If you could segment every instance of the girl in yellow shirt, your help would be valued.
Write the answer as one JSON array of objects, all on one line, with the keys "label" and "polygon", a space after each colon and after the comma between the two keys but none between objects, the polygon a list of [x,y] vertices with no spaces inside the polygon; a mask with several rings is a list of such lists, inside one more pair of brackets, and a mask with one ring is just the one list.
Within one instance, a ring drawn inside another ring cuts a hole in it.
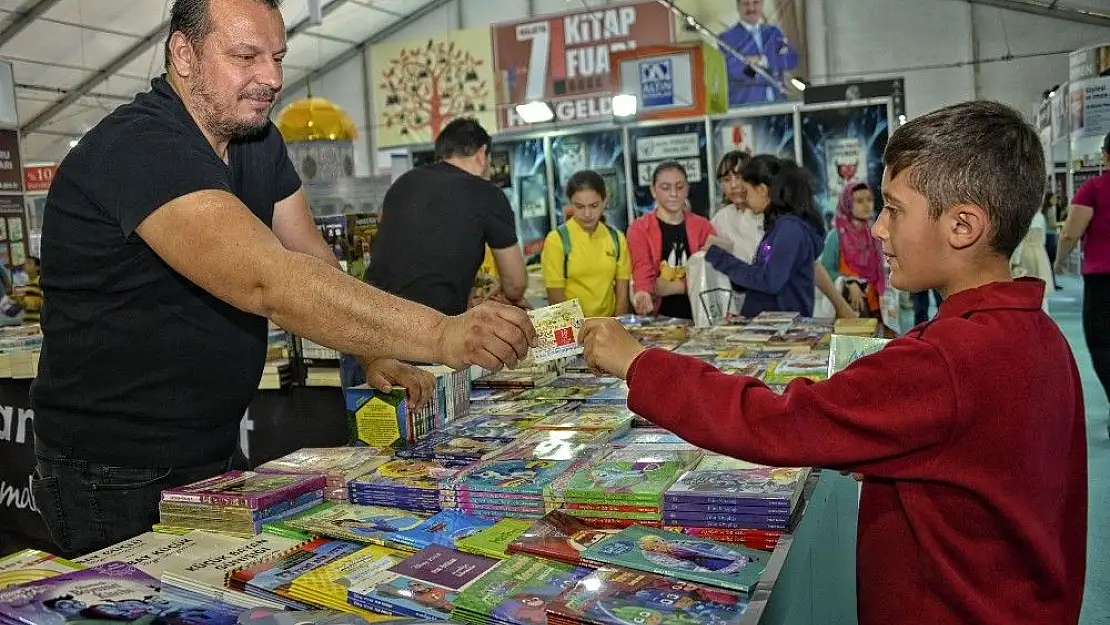
[{"label": "girl in yellow shirt", "polygon": [[607,200],[607,196],[604,180],[595,171],[579,171],[568,180],[566,193],[572,215],[565,225],[547,234],[541,257],[544,281],[550,305],[577,297],[586,316],[610,316],[627,314],[629,307],[629,282],[631,274],[631,264],[625,235],[606,224],[602,218]]}]

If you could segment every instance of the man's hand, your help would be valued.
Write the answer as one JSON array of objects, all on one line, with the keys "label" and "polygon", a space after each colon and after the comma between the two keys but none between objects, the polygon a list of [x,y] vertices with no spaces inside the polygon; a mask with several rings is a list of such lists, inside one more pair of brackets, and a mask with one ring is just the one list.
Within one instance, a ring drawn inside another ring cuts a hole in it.
[{"label": "man's hand", "polygon": [[367,384],[372,387],[382,392],[389,392],[395,386],[402,387],[407,390],[409,407],[414,410],[419,410],[433,400],[435,395],[436,380],[434,375],[420,368],[392,359],[377,359],[370,361],[361,361],[366,373]]},{"label": "man's hand", "polygon": [[580,340],[585,349],[585,358],[588,366],[594,370],[625,379],[632,362],[646,349],[614,318],[589,318],[584,321],[580,331]]},{"label": "man's hand", "polygon": [[536,334],[530,318],[523,309],[487,301],[458,316],[445,318],[438,326],[430,331],[436,332],[436,361],[458,370],[477,365],[491,371],[498,371],[505,367],[513,367],[527,354],[530,347],[535,346]]},{"label": "man's hand", "polygon": [[654,303],[652,295],[650,293],[643,291],[635,293],[633,297],[633,308],[636,314],[643,316],[650,315],[654,310]]}]

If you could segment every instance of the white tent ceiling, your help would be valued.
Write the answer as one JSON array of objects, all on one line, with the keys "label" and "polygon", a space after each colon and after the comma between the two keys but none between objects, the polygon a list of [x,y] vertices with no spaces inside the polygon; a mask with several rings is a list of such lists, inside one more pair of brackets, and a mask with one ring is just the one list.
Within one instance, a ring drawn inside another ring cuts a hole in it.
[{"label": "white tent ceiling", "polygon": [[[24,162],[59,161],[74,140],[94,125],[106,114],[148,87],[149,80],[163,71],[162,50],[171,0],[0,0],[0,57],[13,62],[20,127],[24,134]],[[320,26],[308,24],[308,0],[285,0],[282,10],[289,36],[289,52],[284,66],[286,83],[290,85],[344,53],[390,31],[445,0],[323,0],[325,18]]]},{"label": "white tent ceiling", "polygon": [[[146,89],[150,78],[162,72],[162,44],[166,35],[166,20],[171,0],[0,0],[0,56],[14,62],[19,122],[24,135],[24,161],[29,162],[61,160],[71,143],[117,105],[127,101],[137,92]],[[436,7],[460,0],[323,0],[325,17],[321,26],[308,25],[308,0],[285,0],[282,10],[289,33],[289,53],[286,63],[286,85],[300,84],[310,72],[325,70],[352,56],[352,51],[387,35]],[[967,0],[1017,10],[1110,25],[1110,0]],[[479,0],[485,2],[525,2],[530,0]]]}]

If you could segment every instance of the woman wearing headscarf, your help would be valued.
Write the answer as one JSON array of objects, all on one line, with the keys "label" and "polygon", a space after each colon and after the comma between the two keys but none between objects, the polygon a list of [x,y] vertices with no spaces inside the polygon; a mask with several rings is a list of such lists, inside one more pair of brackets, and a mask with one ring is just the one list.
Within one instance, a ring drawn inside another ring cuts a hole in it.
[{"label": "woman wearing headscarf", "polygon": [[885,273],[881,243],[871,235],[871,226],[874,215],[874,197],[869,185],[863,181],[848,184],[841,195],[834,220],[834,229],[827,235],[822,260],[823,265],[834,281],[841,277],[845,279],[844,294],[850,305],[862,316],[881,318],[880,296],[885,292]]}]

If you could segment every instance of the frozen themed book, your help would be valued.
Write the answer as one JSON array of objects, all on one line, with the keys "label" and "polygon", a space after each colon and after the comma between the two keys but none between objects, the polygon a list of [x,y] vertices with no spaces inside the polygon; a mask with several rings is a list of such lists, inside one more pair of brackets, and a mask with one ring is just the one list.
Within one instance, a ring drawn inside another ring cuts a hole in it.
[{"label": "frozen themed book", "polygon": [[576,585],[550,604],[547,609],[548,625],[569,625],[579,623],[588,623],[600,625],[739,625],[747,608],[747,598],[738,593],[631,570],[602,568],[579,581]]},{"label": "frozen themed book", "polygon": [[587,561],[675,577],[679,579],[750,593],[761,576],[770,554],[733,545],[728,545],[714,541],[642,526],[632,526],[589,547],[582,555]]},{"label": "frozen themed book", "polygon": [[249,471],[231,471],[218,476],[176,488],[162,491],[162,501],[246,508],[254,510],[266,508],[314,491],[324,491],[327,479],[322,475],[262,474]]},{"label": "frozen themed book", "polygon": [[134,567],[120,562],[109,562],[98,566],[0,590],[0,622],[30,625],[64,625],[68,623],[133,623],[137,625],[151,625],[159,623],[173,623],[183,625],[234,625],[238,617],[238,611],[225,605],[184,598],[161,590],[159,581]]}]

